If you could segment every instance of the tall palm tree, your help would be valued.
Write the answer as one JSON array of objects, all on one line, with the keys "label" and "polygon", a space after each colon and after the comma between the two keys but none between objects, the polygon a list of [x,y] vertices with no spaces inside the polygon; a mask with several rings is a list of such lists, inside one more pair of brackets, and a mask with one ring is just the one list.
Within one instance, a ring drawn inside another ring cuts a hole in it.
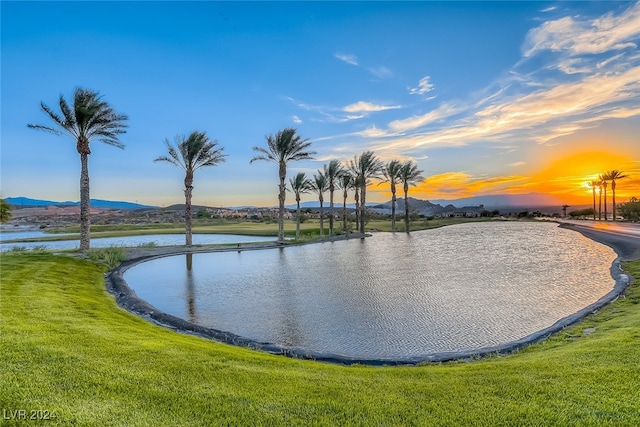
[{"label": "tall palm tree", "polygon": [[599,175],[599,179],[602,187],[604,190],[604,217],[605,221],[608,220],[607,209],[607,191],[608,181],[609,179],[606,173]]},{"label": "tall palm tree", "polygon": [[336,188],[336,184],[341,176],[344,172],[344,168],[341,163],[337,160],[331,160],[328,165],[324,165],[324,176],[326,177],[328,189],[330,194],[329,235],[332,236],[334,233],[334,192]]},{"label": "tall palm tree", "polygon": [[267,143],[267,148],[257,147],[253,147],[253,150],[261,154],[251,159],[250,163],[259,160],[273,162],[278,164],[279,182],[279,192],[278,196],[279,204],[279,218],[278,241],[283,243],[284,239],[284,206],[286,195],[286,170],[288,162],[301,160],[312,159],[316,153],[308,150],[312,143],[307,139],[303,139],[296,134],[297,130],[292,128],[286,128],[273,135],[269,135],[265,136]]},{"label": "tall palm tree", "polygon": [[194,172],[201,167],[211,166],[215,166],[225,161],[225,155],[222,154],[223,148],[218,146],[218,142],[214,140],[210,140],[205,132],[194,131],[188,136],[176,136],[174,140],[177,147],[172,146],[166,138],[165,142],[169,156],[160,156],[153,161],[158,162],[168,162],[182,169],[185,173],[184,183],[185,187],[185,245],[189,247],[192,246],[192,207],[191,203],[193,188]]},{"label": "tall palm tree", "polygon": [[348,191],[349,190],[355,187],[354,179],[352,174],[346,170],[340,175],[339,182],[339,186],[343,191],[343,206],[342,219],[343,223],[342,227],[343,233],[347,234],[347,212],[346,207],[347,203]]},{"label": "tall palm tree", "polygon": [[420,182],[424,180],[424,177],[420,175],[423,171],[418,169],[417,164],[410,160],[408,160],[402,164],[401,170],[399,176],[400,181],[403,185],[405,208],[405,230],[408,234],[410,231],[410,220],[409,213],[410,211],[408,199],[408,192],[409,186],[416,186]]},{"label": "tall palm tree", "polygon": [[303,172],[300,172],[294,177],[290,179],[290,183],[291,189],[295,195],[297,205],[296,216],[296,239],[298,239],[300,235],[300,202],[301,198],[300,195],[304,193],[308,193],[312,188],[312,183],[310,179],[305,176],[307,175]]},{"label": "tall palm tree", "polygon": [[70,107],[62,94],[59,99],[60,113],[55,112],[52,108],[41,102],[41,109],[55,123],[55,127],[42,125],[28,124],[29,128],[45,131],[58,135],[66,134],[76,141],[76,148],[81,160],[80,189],[80,224],[81,228],[80,241],[80,250],[87,251],[90,247],[90,191],[88,165],[88,157],[91,152],[90,147],[90,142],[96,140],[123,149],[124,145],[119,141],[119,135],[125,133],[127,115],[116,113],[110,105],[102,99],[99,93],[83,88],[75,88],[73,96],[73,102]]},{"label": "tall palm tree", "polygon": [[624,175],[624,173],[618,170],[611,170],[606,173],[607,178],[611,181],[612,197],[612,205],[613,221],[617,220],[616,219],[616,180],[622,179],[628,177],[628,175]]},{"label": "tall palm tree", "polygon": [[397,160],[391,160],[383,167],[382,172],[384,179],[381,183],[390,183],[390,188],[392,195],[391,204],[392,202],[392,212],[391,216],[392,226],[392,232],[396,232],[396,184],[400,183],[399,179],[402,166],[401,162]]},{"label": "tall palm tree", "polygon": [[323,210],[323,200],[324,202],[323,194],[328,188],[328,179],[322,171],[318,171],[318,173],[314,175],[312,182],[312,187],[313,191],[317,192],[319,197],[320,209],[320,234],[322,237],[324,233]]},{"label": "tall palm tree", "polygon": [[364,234],[366,209],[366,188],[371,182],[371,178],[379,178],[383,165],[382,161],[377,158],[372,151],[366,151],[352,160],[349,167],[354,174],[360,186],[360,214],[359,218],[360,224],[360,233]]},{"label": "tall palm tree", "polygon": [[594,222],[596,219],[596,187],[599,187],[599,181],[595,180],[594,180],[586,184],[592,189],[593,197],[593,212]]}]

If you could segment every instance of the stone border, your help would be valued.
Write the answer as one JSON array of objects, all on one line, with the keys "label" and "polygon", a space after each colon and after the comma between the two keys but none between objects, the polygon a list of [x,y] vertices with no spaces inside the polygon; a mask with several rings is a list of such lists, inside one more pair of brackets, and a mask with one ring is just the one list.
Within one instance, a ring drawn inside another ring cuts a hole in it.
[{"label": "stone border", "polygon": [[[610,273],[615,282],[614,288],[597,301],[577,312],[559,320],[549,327],[520,339],[502,345],[480,348],[472,351],[434,353],[405,358],[360,358],[331,353],[309,351],[302,348],[281,346],[272,343],[255,341],[229,332],[203,327],[169,314],[160,311],[136,295],[123,278],[123,274],[130,268],[140,263],[154,259],[181,254],[221,252],[283,248],[287,246],[300,244],[272,243],[259,245],[217,248],[173,248],[152,254],[140,256],[126,261],[116,268],[108,272],[106,276],[107,290],[114,295],[119,306],[156,324],[181,332],[211,339],[224,343],[262,351],[267,353],[295,358],[347,365],[358,364],[376,366],[395,365],[415,365],[427,362],[446,362],[458,360],[468,361],[491,355],[509,354],[527,346],[541,341],[558,332],[578,322],[616,299],[630,283],[630,277],[623,272],[620,264],[621,256],[615,259],[610,268]],[[580,230],[575,230],[592,239],[611,247],[620,255],[620,248],[615,240],[608,239],[603,233],[594,230],[590,233],[585,233]],[[345,236],[301,244],[306,244],[345,240]],[[358,235],[347,239],[367,237]],[[573,228],[559,225],[564,228]]]}]

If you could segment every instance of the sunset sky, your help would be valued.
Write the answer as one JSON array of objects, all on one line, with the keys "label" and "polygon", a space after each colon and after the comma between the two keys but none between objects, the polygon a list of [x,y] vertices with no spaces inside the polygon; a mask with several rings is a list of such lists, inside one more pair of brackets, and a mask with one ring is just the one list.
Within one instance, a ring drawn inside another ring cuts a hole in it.
[{"label": "sunset sky", "polygon": [[[373,150],[382,160],[414,159],[428,179],[410,192],[413,197],[434,200],[493,194],[546,193],[567,204],[591,203],[591,190],[584,184],[606,170],[619,169],[631,177],[618,182],[618,202],[640,194],[640,2],[257,2],[1,2],[1,196],[22,196],[62,201],[79,199],[79,156],[71,139],[27,129],[27,123],[51,125],[39,106],[41,101],[57,109],[60,94],[70,100],[75,86],[97,90],[117,111],[129,115],[128,132],[121,137],[125,151],[94,141],[89,163],[92,197],[164,206],[184,202],[182,171],[166,163],[153,163],[153,159],[166,153],[164,140],[199,129],[223,145],[228,160],[217,167],[197,170],[193,203],[212,206],[277,205],[277,166],[260,161],[249,166],[253,146],[265,146],[265,135],[294,126],[302,137],[311,139],[317,159],[290,164],[289,175],[302,171],[312,175],[332,158],[347,161],[366,150]],[[367,200],[383,202],[391,198],[386,186],[373,185]]]}]

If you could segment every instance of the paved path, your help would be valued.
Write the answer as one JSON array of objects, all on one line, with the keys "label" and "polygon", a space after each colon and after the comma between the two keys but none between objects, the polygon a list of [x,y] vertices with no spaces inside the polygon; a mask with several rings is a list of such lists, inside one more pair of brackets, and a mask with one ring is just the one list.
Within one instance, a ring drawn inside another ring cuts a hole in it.
[{"label": "paved path", "polygon": [[558,220],[562,227],[574,230],[579,232],[587,237],[611,247],[618,253],[623,260],[628,260],[640,258],[640,224],[632,223],[623,223],[603,221]]}]

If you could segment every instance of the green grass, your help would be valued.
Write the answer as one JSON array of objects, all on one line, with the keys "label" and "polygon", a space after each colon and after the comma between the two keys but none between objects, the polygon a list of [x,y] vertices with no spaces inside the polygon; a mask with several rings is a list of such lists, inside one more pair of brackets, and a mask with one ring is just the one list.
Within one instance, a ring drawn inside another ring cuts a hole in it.
[{"label": "green grass", "polygon": [[[104,266],[86,260],[43,253],[21,252],[0,254],[1,281],[0,334],[0,404],[5,416],[15,410],[49,410],[58,417],[41,425],[174,425],[452,425],[560,425],[640,425],[640,289],[634,283],[625,296],[576,326],[513,355],[490,358],[469,363],[460,362],[412,367],[387,367],[339,366],[273,356],[185,335],[152,324],[118,308],[113,297],[105,291]],[[625,264],[629,272],[640,278],[640,260]],[[583,328],[596,327],[595,333],[583,337]],[[15,421],[3,420],[8,426]]]},{"label": "green grass", "polygon": [[[194,234],[201,233],[267,236],[277,237],[278,229],[278,222],[226,221],[195,221],[192,230]],[[134,236],[140,236],[160,234],[184,234],[184,224],[152,224],[144,225],[123,224],[119,225],[91,225],[91,238],[98,238]],[[491,221],[491,218],[447,218],[426,221],[422,219],[412,222],[412,231],[416,231],[469,222]],[[59,235],[61,233],[79,233],[79,226],[71,226],[47,231],[51,234],[40,237],[9,240],[7,242],[41,242],[79,239],[79,234],[75,236]],[[319,236],[319,220],[313,219],[301,224],[302,241]],[[391,224],[390,220],[373,219],[366,224],[366,230],[391,231]],[[291,237],[295,235],[296,223],[292,220],[285,220],[285,234]],[[402,233],[405,229],[403,220],[397,220],[397,230]],[[341,232],[341,221],[335,221],[335,232]],[[329,223],[325,219],[324,228],[325,236],[328,235]]]}]

